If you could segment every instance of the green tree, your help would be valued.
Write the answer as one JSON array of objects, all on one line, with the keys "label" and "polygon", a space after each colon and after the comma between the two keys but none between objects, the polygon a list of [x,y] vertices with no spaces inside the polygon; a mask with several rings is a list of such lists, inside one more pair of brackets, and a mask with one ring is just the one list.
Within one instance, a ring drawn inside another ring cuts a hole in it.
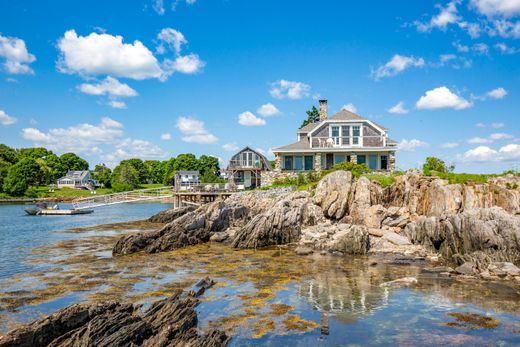
[{"label": "green tree", "polygon": [[52,153],[51,153],[45,157],[45,163],[48,168],[50,176],[50,180],[54,183],[56,183],[56,180],[62,177],[66,174],[67,170],[67,168],[62,162],[60,158],[56,154]]},{"label": "green tree", "polygon": [[35,159],[28,157],[22,159],[10,167],[4,181],[4,191],[13,196],[22,196],[29,187],[30,186],[36,186],[39,184],[38,180],[42,175],[40,166]]},{"label": "green tree", "polygon": [[198,160],[197,167],[201,176],[205,176],[206,174],[209,178],[211,176],[216,177],[220,176],[220,172],[219,161],[217,157],[211,156],[201,155]]},{"label": "green tree", "polygon": [[308,117],[305,119],[300,127],[301,128],[308,124],[318,122],[320,119],[319,110],[314,106],[312,106],[312,108],[310,110],[306,111]]},{"label": "green tree", "polygon": [[72,170],[77,171],[89,170],[89,165],[87,161],[81,158],[75,154],[73,153],[66,153],[60,156],[60,160],[63,165],[66,169],[66,171]]},{"label": "green tree", "polygon": [[174,171],[187,171],[198,170],[198,162],[194,154],[188,153],[186,154],[179,154],[176,158],[174,163],[173,166]]},{"label": "green tree", "polygon": [[0,144],[0,160],[2,160],[6,162],[11,164],[15,164],[19,159],[19,155],[17,151],[14,149],[4,144]]},{"label": "green tree", "polygon": [[126,191],[135,189],[139,187],[139,173],[134,166],[127,162],[119,165],[114,169],[112,173],[111,184],[113,191]]},{"label": "green tree", "polygon": [[4,181],[7,176],[9,169],[12,165],[12,164],[2,159],[0,159],[0,192],[3,191],[3,187]]},{"label": "green tree", "polygon": [[444,161],[438,158],[434,157],[428,157],[427,156],[426,161],[423,165],[423,171],[426,175],[430,175],[432,171],[444,173],[453,172],[454,168],[455,168],[454,165],[449,166],[448,167]]},{"label": "green tree", "polygon": [[106,187],[109,188],[111,187],[111,180],[112,170],[109,168],[104,164],[97,164],[92,172],[92,174],[93,178]]},{"label": "green tree", "polygon": [[176,158],[170,158],[169,160],[161,162],[161,164],[163,175],[162,183],[165,185],[173,185],[174,183],[174,174],[175,170],[174,169]]},{"label": "green tree", "polygon": [[148,181],[155,184],[164,182],[163,181],[164,175],[164,170],[163,172],[164,167],[161,162],[162,161],[156,160],[147,160],[145,161],[144,162],[144,167],[146,168],[147,172]]},{"label": "green tree", "polygon": [[120,165],[127,164],[131,165],[133,167],[137,170],[139,178],[139,183],[148,183],[148,172],[147,167],[146,167],[141,159],[133,158],[131,159],[127,159],[120,162]]},{"label": "green tree", "polygon": [[24,148],[20,149],[20,159],[24,158],[41,159],[46,157],[50,154],[52,153],[52,152],[42,147],[34,147],[32,148]]}]

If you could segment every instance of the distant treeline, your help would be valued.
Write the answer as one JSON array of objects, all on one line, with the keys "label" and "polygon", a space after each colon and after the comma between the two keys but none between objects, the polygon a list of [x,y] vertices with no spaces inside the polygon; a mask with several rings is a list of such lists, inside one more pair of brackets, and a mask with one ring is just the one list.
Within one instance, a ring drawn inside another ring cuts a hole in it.
[{"label": "distant treeline", "polygon": [[[73,153],[66,153],[59,156],[46,148],[29,148],[15,149],[0,143],[0,191],[12,196],[24,196],[31,187],[45,186],[56,182],[58,178],[63,177],[70,170],[89,170],[89,165],[86,160]],[[112,170],[104,164],[97,165],[91,171],[93,178],[114,191],[122,191],[138,188],[140,184],[159,184],[172,185],[175,171],[196,170],[200,172],[202,182],[220,182],[220,170],[218,158],[204,155],[197,158],[189,152],[164,161],[154,160],[128,159],[122,161]]]}]

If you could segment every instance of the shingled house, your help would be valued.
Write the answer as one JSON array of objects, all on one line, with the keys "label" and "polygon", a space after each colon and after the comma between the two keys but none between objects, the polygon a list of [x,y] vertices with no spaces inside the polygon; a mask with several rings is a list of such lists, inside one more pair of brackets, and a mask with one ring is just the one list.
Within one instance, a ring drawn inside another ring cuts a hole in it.
[{"label": "shingled house", "polygon": [[272,170],[271,165],[265,156],[257,151],[252,149],[249,147],[245,147],[234,155],[229,162],[227,169],[228,177],[235,185],[242,185],[246,188],[253,188],[260,187],[262,184],[261,176],[263,172],[268,172]]},{"label": "shingled house", "polygon": [[327,116],[327,100],[320,100],[320,121],[306,125],[297,131],[297,142],[273,149],[275,156],[275,170],[302,171],[328,169],[338,163],[347,161],[366,165],[372,170],[390,171],[395,169],[395,153],[397,149],[397,143],[388,137],[388,129],[370,120],[364,118],[352,112],[343,109],[330,117]]}]

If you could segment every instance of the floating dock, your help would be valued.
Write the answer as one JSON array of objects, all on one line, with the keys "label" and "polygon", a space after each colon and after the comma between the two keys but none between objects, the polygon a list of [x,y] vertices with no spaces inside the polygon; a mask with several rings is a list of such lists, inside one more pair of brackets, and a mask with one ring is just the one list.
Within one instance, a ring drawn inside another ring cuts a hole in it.
[{"label": "floating dock", "polygon": [[48,209],[46,210],[42,210],[38,212],[38,215],[72,215],[89,214],[93,212],[93,210],[81,209],[52,209]]}]

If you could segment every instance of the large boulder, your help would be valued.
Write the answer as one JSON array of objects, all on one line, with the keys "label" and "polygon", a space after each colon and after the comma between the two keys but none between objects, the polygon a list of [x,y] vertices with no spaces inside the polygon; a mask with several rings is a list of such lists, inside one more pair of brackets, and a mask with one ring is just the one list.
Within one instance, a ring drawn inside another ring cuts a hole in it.
[{"label": "large boulder", "polygon": [[321,179],[316,188],[316,192],[314,198],[314,203],[322,208],[323,214],[326,218],[339,220],[347,214],[349,198],[353,178],[351,172],[339,170],[326,175],[323,179]]},{"label": "large boulder", "polygon": [[341,231],[334,235],[329,245],[329,251],[335,252],[341,252],[347,254],[353,254],[362,255],[367,254],[370,249],[370,239],[368,231],[366,227],[357,225],[353,225],[348,228],[342,229]]},{"label": "large boulder", "polygon": [[434,251],[440,252],[448,259],[457,259],[462,263],[461,259],[475,261],[480,268],[487,266],[490,261],[508,261],[516,264],[520,263],[520,216],[514,216],[497,207],[492,208],[472,209],[443,218],[422,216],[416,221],[407,225],[404,232],[412,242],[423,245]]},{"label": "large boulder", "polygon": [[322,210],[311,202],[310,195],[308,192],[296,192],[285,197],[263,212],[253,217],[246,225],[239,229],[235,235],[232,245],[238,248],[253,248],[285,244],[299,241],[302,227],[316,224],[323,219],[323,215]]},{"label": "large boulder", "polygon": [[188,206],[184,206],[172,208],[158,213],[148,219],[149,222],[156,223],[164,223],[164,224],[173,222],[176,219],[186,214],[195,210],[197,207],[189,205]]},{"label": "large boulder", "polygon": [[139,305],[115,302],[108,302],[96,304],[75,304],[46,317],[12,331],[0,339],[0,347],[61,346],[173,346],[226,346],[230,338],[225,332],[214,329],[203,335],[199,335],[197,331],[197,314],[195,309],[199,302],[198,296],[214,283],[211,279],[200,282],[197,292],[191,292],[187,295],[176,294],[171,297],[153,303],[147,311],[141,313]]}]

